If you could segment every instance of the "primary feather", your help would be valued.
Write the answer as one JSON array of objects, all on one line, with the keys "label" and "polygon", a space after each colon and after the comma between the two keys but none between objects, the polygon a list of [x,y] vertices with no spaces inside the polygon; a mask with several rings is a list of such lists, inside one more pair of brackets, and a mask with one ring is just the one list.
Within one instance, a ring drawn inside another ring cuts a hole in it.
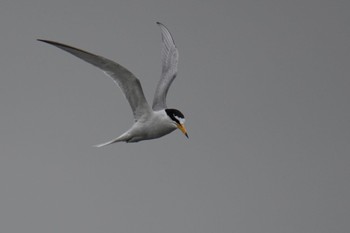
[{"label": "primary feather", "polygon": [[101,69],[106,74],[114,80],[122,90],[132,109],[135,121],[139,119],[142,115],[151,111],[143,92],[142,87],[138,78],[128,70],[119,64],[115,62],[101,56],[96,55],[71,46],[56,42],[47,40],[38,40],[50,44],[59,48],[89,63]]},{"label": "primary feather", "polygon": [[162,50],[161,54],[162,66],[162,70],[161,77],[157,85],[153,101],[152,109],[156,111],[167,108],[166,101],[166,97],[170,86],[175,78],[177,74],[178,58],[179,58],[178,51],[176,47],[173,39],[170,33],[166,27],[162,23],[156,22],[160,26],[162,37]]}]

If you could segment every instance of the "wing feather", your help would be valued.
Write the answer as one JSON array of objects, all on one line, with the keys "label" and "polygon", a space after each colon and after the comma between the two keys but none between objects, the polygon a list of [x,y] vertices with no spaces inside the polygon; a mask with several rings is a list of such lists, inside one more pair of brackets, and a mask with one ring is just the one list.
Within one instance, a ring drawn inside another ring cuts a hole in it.
[{"label": "wing feather", "polygon": [[38,41],[44,42],[50,44],[59,48],[89,63],[99,68],[104,71],[104,73],[111,77],[115,83],[117,83],[123,92],[131,107],[136,122],[142,115],[146,113],[150,113],[151,110],[144,95],[139,79],[128,70],[122,66],[115,62],[101,56],[96,55],[71,46],[52,41],[38,39]]},{"label": "wing feather", "polygon": [[162,50],[161,54],[162,66],[162,70],[161,77],[157,85],[154,97],[152,107],[154,111],[164,109],[167,107],[166,102],[166,97],[170,86],[175,78],[177,74],[178,58],[179,57],[177,48],[176,47],[173,38],[170,33],[168,29],[161,23],[157,22],[160,27],[162,36]]}]

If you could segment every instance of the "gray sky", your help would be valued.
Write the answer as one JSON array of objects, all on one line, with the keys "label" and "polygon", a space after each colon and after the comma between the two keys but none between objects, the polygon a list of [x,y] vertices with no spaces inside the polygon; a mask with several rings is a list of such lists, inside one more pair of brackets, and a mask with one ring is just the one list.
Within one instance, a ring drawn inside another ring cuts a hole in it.
[{"label": "gray sky", "polygon": [[[334,1],[141,1],[23,0],[19,1],[1,1],[0,6],[0,75],[0,231],[8,233],[40,233],[55,232],[94,233],[98,232],[153,233],[233,233],[296,233],[342,233],[350,231],[350,127],[349,123],[350,53],[350,1]],[[36,41],[37,38],[55,40],[99,54],[119,62],[139,77],[148,100],[152,100],[154,90],[160,75],[160,55],[161,35],[155,21],[163,22],[172,33],[180,53],[179,74],[168,93],[168,105],[181,110],[187,118],[186,124],[190,135],[189,141],[178,131],[157,140],[128,144],[121,143],[98,149],[91,146],[118,136],[130,126],[133,120],[129,105],[113,82],[96,68],[56,48]]]}]

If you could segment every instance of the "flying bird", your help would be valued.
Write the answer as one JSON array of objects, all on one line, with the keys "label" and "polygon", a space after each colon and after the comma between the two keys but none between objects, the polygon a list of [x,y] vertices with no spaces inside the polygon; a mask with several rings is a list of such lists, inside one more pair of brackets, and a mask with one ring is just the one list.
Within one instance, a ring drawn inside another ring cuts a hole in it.
[{"label": "flying bird", "polygon": [[55,46],[93,65],[99,68],[119,86],[129,103],[133,112],[134,120],[134,124],[125,132],[118,137],[110,141],[95,146],[101,147],[118,142],[125,142],[129,143],[158,138],[168,134],[177,129],[179,129],[188,139],[188,134],[184,125],[185,119],[184,115],[177,109],[167,108],[166,101],[166,97],[170,86],[174,80],[177,74],[178,59],[179,55],[172,36],[167,28],[162,24],[157,22],[161,30],[162,40],[162,49],[161,54],[162,66],[161,77],[157,85],[153,100],[152,109],[148,103],[143,92],[142,87],[138,78],[126,68],[115,62],[104,57],[90,53],[80,49],[54,41],[39,39],[37,40]]}]

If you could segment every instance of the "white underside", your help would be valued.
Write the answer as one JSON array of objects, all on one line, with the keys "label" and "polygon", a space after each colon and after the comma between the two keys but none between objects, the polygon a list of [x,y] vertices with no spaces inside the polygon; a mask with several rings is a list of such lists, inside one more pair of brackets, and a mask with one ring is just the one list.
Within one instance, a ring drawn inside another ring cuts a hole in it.
[{"label": "white underside", "polygon": [[158,138],[170,133],[178,127],[176,125],[168,116],[163,109],[159,111],[156,111],[146,115],[142,116],[138,121],[133,124],[131,128],[124,133],[118,137],[110,141],[94,146],[97,147],[101,147],[118,142],[128,142],[128,143],[141,141],[144,140],[148,140]]}]

